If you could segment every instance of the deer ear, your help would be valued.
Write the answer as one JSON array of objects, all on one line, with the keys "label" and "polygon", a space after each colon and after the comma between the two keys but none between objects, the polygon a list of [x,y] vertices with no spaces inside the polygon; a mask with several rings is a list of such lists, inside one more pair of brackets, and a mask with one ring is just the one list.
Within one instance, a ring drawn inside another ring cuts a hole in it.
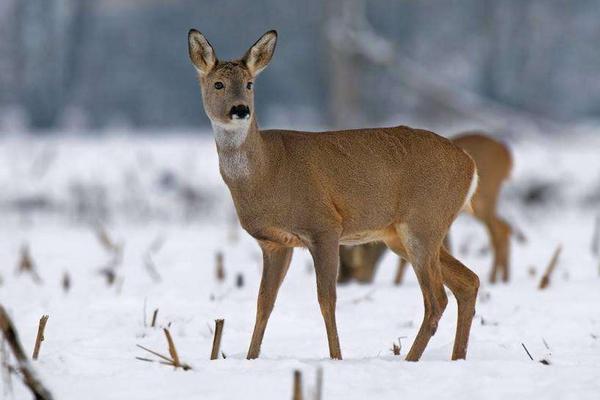
[{"label": "deer ear", "polygon": [[277,38],[277,33],[274,29],[267,32],[247,51],[242,60],[250,71],[252,75],[256,76],[268,65],[272,58],[276,46]]},{"label": "deer ear", "polygon": [[188,36],[188,45],[189,57],[199,73],[204,74],[208,73],[213,68],[217,61],[217,59],[213,48],[206,38],[198,31],[194,29],[190,29]]}]

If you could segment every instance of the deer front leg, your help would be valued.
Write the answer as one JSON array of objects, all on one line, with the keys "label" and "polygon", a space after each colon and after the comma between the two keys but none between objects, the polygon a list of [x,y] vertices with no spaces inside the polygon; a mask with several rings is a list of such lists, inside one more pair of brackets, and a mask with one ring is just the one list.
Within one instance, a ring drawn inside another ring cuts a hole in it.
[{"label": "deer front leg", "polygon": [[249,350],[247,355],[247,359],[254,359],[258,358],[267,323],[270,315],[273,309],[279,288],[288,270],[294,248],[262,246],[263,256],[263,270],[257,302],[257,309],[256,320]]},{"label": "deer front leg", "polygon": [[320,239],[313,242],[309,249],[313,258],[316,274],[318,300],[324,320],[326,328],[329,346],[330,358],[335,359],[342,359],[342,357],[337,330],[335,313],[336,303],[336,284],[339,259],[339,247],[338,238],[333,239]]}]

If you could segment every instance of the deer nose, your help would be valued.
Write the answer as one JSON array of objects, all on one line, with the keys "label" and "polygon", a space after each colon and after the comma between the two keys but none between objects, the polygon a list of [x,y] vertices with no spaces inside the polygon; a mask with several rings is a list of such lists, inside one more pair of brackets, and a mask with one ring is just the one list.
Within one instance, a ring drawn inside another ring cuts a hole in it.
[{"label": "deer nose", "polygon": [[231,119],[244,119],[248,118],[250,114],[250,110],[248,106],[244,105],[237,105],[232,107],[229,113]]}]

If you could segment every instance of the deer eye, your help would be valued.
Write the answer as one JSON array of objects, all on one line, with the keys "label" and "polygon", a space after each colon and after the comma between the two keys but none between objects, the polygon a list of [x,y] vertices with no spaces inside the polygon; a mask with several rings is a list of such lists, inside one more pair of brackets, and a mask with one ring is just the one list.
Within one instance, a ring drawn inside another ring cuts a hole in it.
[{"label": "deer eye", "polygon": [[224,84],[222,82],[218,81],[219,82],[215,82],[214,85],[215,89],[220,90],[224,88]]},{"label": "deer eye", "polygon": [[251,90],[253,86],[253,82],[248,82],[246,86],[247,89],[250,90]]}]

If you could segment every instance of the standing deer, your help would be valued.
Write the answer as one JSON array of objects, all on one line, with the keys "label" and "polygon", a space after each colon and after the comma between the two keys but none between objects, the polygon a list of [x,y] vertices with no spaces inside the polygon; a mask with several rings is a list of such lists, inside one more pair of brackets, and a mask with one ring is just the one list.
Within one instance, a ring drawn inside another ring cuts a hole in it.
[{"label": "standing deer", "polygon": [[284,130],[259,130],[254,107],[254,80],[273,58],[277,37],[275,30],[266,33],[237,61],[222,61],[217,59],[214,49],[201,33],[192,29],[188,34],[189,55],[198,73],[204,108],[213,128],[219,160],[220,172],[231,193],[241,225],[260,245],[263,255],[263,272],[258,296],[256,320],[247,359],[258,358],[267,322],[273,308],[280,285],[288,269],[294,247],[307,247],[314,261],[318,299],[327,332],[330,358],[342,359],[336,323],[336,282],[339,260],[339,245],[382,241],[397,254],[410,260],[418,277],[424,300],[424,319],[406,360],[417,361],[434,333],[447,302],[444,284],[454,293],[458,303],[458,320],[452,359],[465,359],[479,283],[478,276],[440,247],[451,224],[476,189],[477,179],[475,163],[465,152],[448,140],[428,131],[403,127],[364,129],[316,133]]},{"label": "standing deer", "polygon": [[[502,186],[512,170],[512,159],[510,151],[506,145],[485,134],[477,132],[470,132],[453,137],[452,141],[466,151],[474,160],[477,166],[479,178],[479,185],[471,201],[473,216],[483,223],[486,227],[489,235],[494,257],[490,278],[490,283],[495,283],[499,274],[504,282],[509,281],[509,259],[511,227],[506,221],[497,214],[497,202]],[[377,263],[383,254],[385,245],[375,244],[369,247],[363,246],[348,247],[340,249],[341,255],[340,275],[345,282],[354,279],[360,282],[372,282]],[[406,259],[400,259],[395,280],[395,284],[401,284],[407,265]],[[444,244],[449,251],[449,240]]]}]

